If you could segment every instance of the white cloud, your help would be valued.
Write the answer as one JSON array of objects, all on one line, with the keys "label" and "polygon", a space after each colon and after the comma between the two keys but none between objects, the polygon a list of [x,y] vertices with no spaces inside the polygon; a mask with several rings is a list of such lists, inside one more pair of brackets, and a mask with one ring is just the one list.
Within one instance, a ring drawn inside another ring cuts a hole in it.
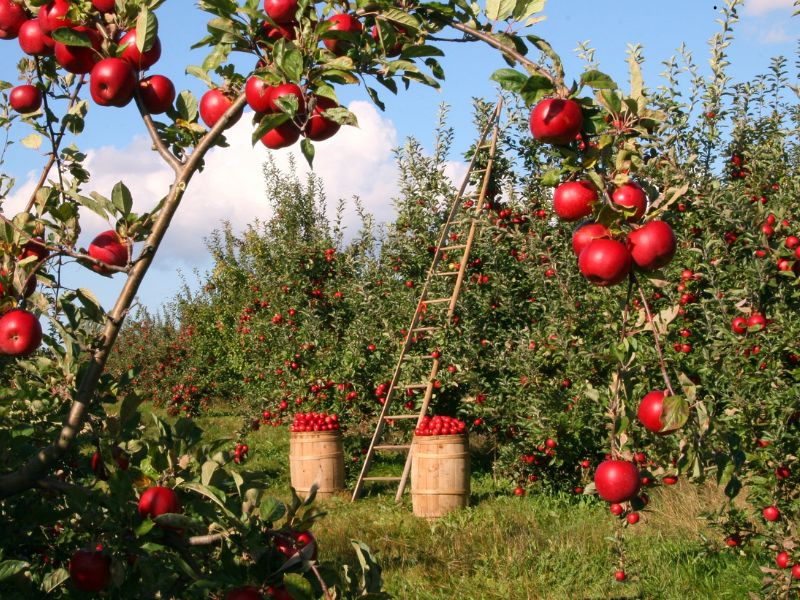
[{"label": "white cloud", "polygon": [[793,37],[789,35],[786,31],[785,25],[783,23],[779,24],[775,24],[766,30],[761,30],[758,37],[759,41],[764,44],[779,44],[788,42],[793,40]]},{"label": "white cloud", "polygon": [[[226,135],[230,147],[212,149],[206,158],[204,171],[194,175],[157,257],[155,268],[173,273],[177,264],[190,269],[205,262],[207,255],[203,239],[227,219],[237,232],[256,219],[264,220],[270,216],[262,168],[269,151],[261,144],[251,145],[252,113],[245,115]],[[359,196],[366,209],[380,221],[390,219],[393,213],[391,198],[396,192],[397,171],[392,150],[397,144],[397,133],[393,123],[367,102],[355,101],[348,107],[357,115],[360,127],[343,127],[333,139],[316,144],[314,170],[323,180],[330,211],[334,210],[338,199]],[[108,197],[115,183],[121,180],[129,187],[134,198],[134,210],[140,213],[153,207],[168,190],[172,179],[172,172],[151,149],[150,139],[138,135],[124,148],[104,147],[87,151],[86,166],[92,176],[90,189]],[[83,210],[81,223],[83,234],[79,242],[85,247],[96,233],[111,226],[89,211]],[[12,214],[22,209],[33,188],[36,174],[31,173],[25,183],[17,189],[5,207],[5,212]],[[296,147],[273,152],[276,163],[284,169],[288,167],[290,153],[294,153],[296,166],[303,176],[310,169]],[[357,221],[351,209],[344,222],[355,225]]]},{"label": "white cloud", "polygon": [[744,8],[744,13],[752,15],[760,15],[777,10],[788,9],[793,6],[793,0],[746,0]]}]

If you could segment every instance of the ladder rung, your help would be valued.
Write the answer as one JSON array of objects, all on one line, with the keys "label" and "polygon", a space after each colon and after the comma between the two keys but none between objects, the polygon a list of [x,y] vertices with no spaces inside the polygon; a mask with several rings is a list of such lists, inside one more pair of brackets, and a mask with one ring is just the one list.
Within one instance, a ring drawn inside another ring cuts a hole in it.
[{"label": "ladder rung", "polygon": [[427,326],[423,327],[417,327],[412,329],[411,331],[414,332],[424,332],[437,331],[442,328],[434,326],[433,326]]},{"label": "ladder rung", "polygon": [[457,245],[453,245],[441,246],[440,251],[456,250],[460,249],[464,249],[468,246],[465,244],[461,244]]},{"label": "ladder rung", "polygon": [[426,304],[433,304],[446,302],[450,302],[452,298],[448,297],[447,298],[443,298],[427,299],[423,301]]},{"label": "ladder rung", "polygon": [[459,274],[459,271],[449,271],[447,272],[439,272],[432,274],[435,276],[454,276]]},{"label": "ladder rung", "polygon": [[405,389],[425,389],[427,388],[429,384],[427,383],[420,383],[416,384],[411,384],[399,386],[397,387],[401,387]]},{"label": "ladder rung", "polygon": [[399,481],[403,478],[399,477],[364,477],[361,481],[371,481],[382,482]]},{"label": "ladder rung", "polygon": [[411,355],[407,354],[402,357],[406,360],[412,359],[427,360],[433,360],[434,358],[433,356],[427,355]]},{"label": "ladder rung", "polygon": [[407,414],[405,415],[399,415],[385,416],[384,419],[386,420],[409,419],[418,419],[420,415],[416,414]]},{"label": "ladder rung", "polygon": [[376,445],[373,450],[397,451],[405,451],[411,448],[411,445]]}]

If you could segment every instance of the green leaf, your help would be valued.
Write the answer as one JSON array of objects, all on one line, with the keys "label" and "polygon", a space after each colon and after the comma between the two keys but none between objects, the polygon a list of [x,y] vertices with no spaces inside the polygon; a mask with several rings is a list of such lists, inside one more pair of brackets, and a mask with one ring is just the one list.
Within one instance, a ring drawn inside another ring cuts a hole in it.
[{"label": "green leaf", "polygon": [[546,77],[541,75],[534,74],[528,77],[520,92],[520,94],[528,106],[531,106],[546,96],[550,95],[554,90],[554,86],[552,81]]},{"label": "green leaf", "polygon": [[550,44],[540,37],[533,35],[529,35],[525,37],[548,57],[552,62],[557,81],[564,81],[564,72],[562,63],[560,57],[554,50]]},{"label": "green leaf", "polygon": [[388,8],[377,15],[377,19],[384,19],[396,23],[413,32],[419,29],[420,25],[419,21],[410,13],[398,9]]},{"label": "green leaf", "polygon": [[136,21],[136,46],[140,53],[149,51],[153,46],[157,33],[158,26],[155,14],[150,11],[144,6]]},{"label": "green leaf", "polygon": [[90,319],[95,320],[101,319],[105,313],[99,301],[91,291],[85,288],[78,288],[76,291],[76,296],[83,306]]},{"label": "green leaf", "polygon": [[606,89],[610,90],[617,89],[617,86],[611,77],[597,70],[589,70],[582,75],[580,87],[587,85],[594,89]]},{"label": "green leaf", "polygon": [[41,587],[44,592],[48,594],[67,581],[70,577],[69,573],[64,567],[51,572],[43,579]]},{"label": "green leaf", "polygon": [[93,43],[85,33],[80,32],[68,27],[62,27],[52,31],[50,35],[54,41],[72,47],[84,47],[91,48]]},{"label": "green leaf", "polygon": [[485,16],[490,20],[505,20],[512,15],[516,6],[516,0],[486,0]]},{"label": "green leaf", "polygon": [[301,575],[292,573],[284,575],[283,583],[290,597],[296,600],[313,600],[315,598],[311,584]]},{"label": "green leaf", "polygon": [[509,68],[504,68],[496,71],[492,74],[490,78],[500,84],[502,88],[515,93],[519,93],[529,78],[524,74]]},{"label": "green leaf", "polygon": [[220,507],[225,515],[233,520],[237,520],[235,516],[227,507],[221,497],[224,498],[224,494],[220,491],[218,496],[211,487],[191,482],[186,482],[181,484],[181,488],[193,491],[209,499]]},{"label": "green leaf", "polygon": [[688,404],[682,396],[666,396],[663,401],[661,418],[660,420],[663,426],[662,432],[674,431],[682,427],[688,419],[690,410]]},{"label": "green leaf", "polygon": [[201,471],[201,485],[207,486],[211,483],[212,477],[219,467],[219,464],[215,461],[210,460],[205,462],[202,466]]},{"label": "green leaf", "polygon": [[198,102],[194,95],[189,90],[184,90],[178,96],[175,105],[175,107],[182,119],[189,122],[195,121],[198,115]]},{"label": "green leaf", "polygon": [[273,523],[284,517],[287,511],[284,503],[272,497],[268,497],[261,500],[259,507],[259,514],[262,521],[266,523]]},{"label": "green leaf", "polygon": [[437,47],[424,45],[409,45],[402,50],[400,57],[406,59],[421,57],[436,56],[441,57],[445,55],[443,51]]},{"label": "green leaf", "polygon": [[21,572],[30,566],[30,564],[24,561],[18,560],[5,560],[0,563],[0,581],[3,581]]},{"label": "green leaf", "polygon": [[513,19],[516,21],[522,21],[544,10],[545,0],[517,0],[513,13]]},{"label": "green leaf", "polygon": [[289,120],[290,116],[287,114],[282,112],[278,113],[267,114],[263,117],[258,126],[254,131],[252,135],[252,144],[254,145],[268,132]]},{"label": "green leaf", "polygon": [[304,138],[301,143],[301,150],[308,163],[310,167],[313,167],[313,161],[315,154],[315,149],[313,143],[308,138]]},{"label": "green leaf", "polygon": [[558,185],[561,180],[562,172],[560,168],[554,168],[543,173],[540,179],[541,185],[548,187],[554,187]]},{"label": "green leaf", "polygon": [[280,61],[276,60],[276,65],[285,75],[289,82],[299,83],[303,75],[304,63],[302,52],[292,45],[283,55]]},{"label": "green leaf", "polygon": [[129,215],[132,208],[133,200],[129,189],[125,186],[123,182],[119,181],[115,185],[112,191],[112,196],[111,200],[113,205],[118,209],[123,217],[127,217]]}]

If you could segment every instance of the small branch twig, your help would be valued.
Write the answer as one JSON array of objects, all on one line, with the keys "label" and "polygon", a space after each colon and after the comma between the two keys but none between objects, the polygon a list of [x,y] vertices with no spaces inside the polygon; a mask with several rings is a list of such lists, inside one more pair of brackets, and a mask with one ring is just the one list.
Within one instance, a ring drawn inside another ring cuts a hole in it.
[{"label": "small branch twig", "polygon": [[135,89],[134,98],[146,128],[150,136],[156,150],[170,166],[176,174],[179,174],[184,164],[166,147],[157,130],[151,116],[144,105],[137,85]]},{"label": "small branch twig", "polygon": [[675,395],[667,369],[662,348],[660,344],[660,337],[653,319],[649,304],[646,299],[643,288],[639,285],[637,280],[637,285],[639,290],[639,294],[645,311],[648,323],[651,324],[654,337],[656,351],[658,356],[661,371],[665,384],[670,395],[674,396]]}]

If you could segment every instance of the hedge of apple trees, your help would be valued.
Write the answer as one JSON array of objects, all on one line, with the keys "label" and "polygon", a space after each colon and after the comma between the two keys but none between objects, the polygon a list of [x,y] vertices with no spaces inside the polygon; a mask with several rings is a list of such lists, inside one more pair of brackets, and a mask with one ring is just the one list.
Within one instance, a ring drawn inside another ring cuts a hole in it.
[{"label": "hedge of apple trees", "polygon": [[[516,480],[519,492],[542,485],[598,492],[630,526],[646,500],[639,483],[715,476],[733,499],[745,485],[752,514],[740,507],[719,513],[732,546],[750,537],[777,557],[766,582],[772,591],[787,590],[796,567],[797,394],[792,392],[797,354],[796,286],[797,109],[787,103],[787,62],[778,58],[767,77],[735,87],[724,73],[738,1],[725,3],[723,32],[712,41],[712,78],[702,79],[688,54],[668,67],[666,88],[648,92],[641,81],[639,51],[630,53],[630,90],[623,91],[588,58],[584,72],[568,80],[556,52],[540,37],[514,33],[537,19],[544,2],[488,3],[482,10],[466,3],[317,3],[268,0],[202,0],[198,6],[209,14],[205,61],[186,70],[210,88],[198,98],[156,71],[162,49],[156,13],[161,0],[0,0],[0,41],[18,55],[21,84],[3,83],[1,125],[7,132],[0,158],[25,146],[45,151],[36,190],[17,215],[5,209],[14,178],[2,174],[0,329],[3,455],[0,494],[9,529],[3,539],[0,586],[18,597],[69,596],[109,589],[117,597],[350,597],[380,593],[380,576],[365,547],[355,544],[364,577],[325,563],[309,530],[318,512],[297,498],[286,506],[268,496],[268,482],[236,467],[248,449],[205,439],[190,417],[211,406],[239,410],[248,427],[286,422],[292,410],[335,410],[349,429],[355,462],[381,400],[453,189],[441,174],[452,135],[443,126],[432,158],[411,142],[399,155],[401,174],[398,218],[384,231],[374,229],[367,214],[355,240],[325,220],[317,180],[301,182],[266,166],[276,217],[237,236],[224,230],[209,244],[217,265],[199,295],[182,298],[175,315],[130,324],[109,371],[105,369],[136,293],[195,173],[247,105],[254,111],[253,140],[274,149],[298,144],[306,160],[313,161],[315,142],[327,140],[355,118],[335,99],[337,86],[360,83],[380,107],[376,83],[392,93],[413,82],[436,86],[443,76],[435,34],[448,28],[499,51],[510,65],[492,76],[523,109],[509,117],[480,243],[471,259],[469,283],[455,319],[441,336],[414,340],[420,351],[439,353],[447,363],[437,387],[435,411],[468,418],[500,470]],[[94,190],[78,142],[95,110],[112,111],[134,102],[155,150],[176,176],[155,206],[134,198],[122,181],[110,190]],[[123,277],[126,284],[110,311],[61,269],[72,261],[87,268],[87,275]],[[147,434],[138,408],[146,398],[164,403],[174,419],[153,418]],[[77,243],[86,210],[108,221],[108,230],[92,232],[87,250]],[[593,220],[574,250],[571,220]],[[683,72],[689,72],[690,95],[677,93]],[[478,105],[476,119],[483,123],[491,107]],[[622,550],[615,578],[626,578]],[[411,393],[404,400],[411,411],[419,400]]]}]

